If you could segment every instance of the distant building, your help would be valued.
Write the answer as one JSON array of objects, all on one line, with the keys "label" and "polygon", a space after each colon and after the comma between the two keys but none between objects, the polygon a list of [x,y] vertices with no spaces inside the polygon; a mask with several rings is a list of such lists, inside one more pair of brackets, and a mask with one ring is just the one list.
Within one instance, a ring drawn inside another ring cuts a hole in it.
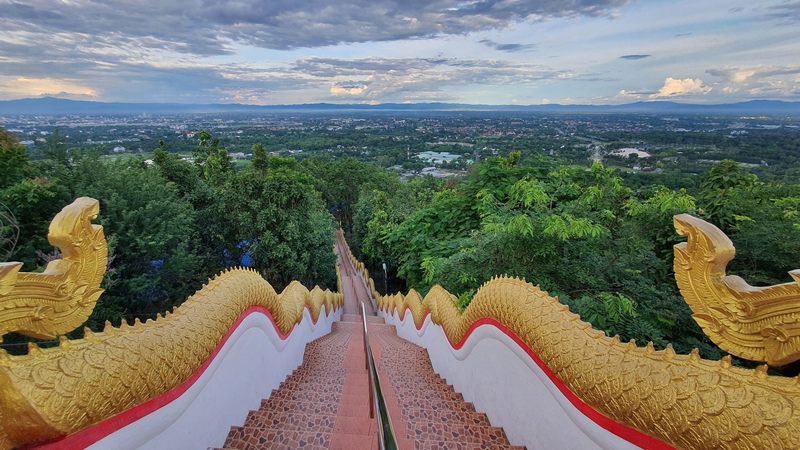
[{"label": "distant building", "polygon": [[416,157],[424,161],[435,164],[439,164],[448,163],[453,161],[461,157],[460,155],[454,154],[447,152],[442,152],[426,151],[416,155]]},{"label": "distant building", "polygon": [[636,148],[620,148],[622,149],[615,150],[610,153],[613,155],[625,157],[628,157],[632,155],[635,155],[640,158],[648,158],[652,155],[647,152]]}]

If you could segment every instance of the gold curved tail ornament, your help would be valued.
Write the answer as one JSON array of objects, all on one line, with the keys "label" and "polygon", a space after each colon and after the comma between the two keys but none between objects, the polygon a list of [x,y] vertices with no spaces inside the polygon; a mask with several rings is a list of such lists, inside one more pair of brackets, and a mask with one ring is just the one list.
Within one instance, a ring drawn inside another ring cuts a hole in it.
[{"label": "gold curved tail ornament", "polygon": [[795,282],[762,287],[751,286],[741,277],[726,274],[727,265],[735,256],[735,249],[730,239],[718,228],[712,224],[687,214],[674,216],[674,225],[679,234],[687,237],[687,242],[674,245],[674,268],[676,281],[685,300],[693,312],[693,317],[708,337],[721,348],[731,354],[748,360],[764,362],[772,366],[782,366],[800,359],[800,269],[789,272]]},{"label": "gold curved tail ornament", "polygon": [[90,223],[99,214],[99,201],[93,198],[81,197],[62,209],[51,222],[48,235],[49,242],[60,250],[62,258],[50,262],[43,273],[19,272],[22,264],[18,262],[0,263],[0,336],[10,332],[18,332],[38,339],[50,339],[69,332],[86,322],[103,290],[99,287],[106,270],[108,249],[102,226]]}]

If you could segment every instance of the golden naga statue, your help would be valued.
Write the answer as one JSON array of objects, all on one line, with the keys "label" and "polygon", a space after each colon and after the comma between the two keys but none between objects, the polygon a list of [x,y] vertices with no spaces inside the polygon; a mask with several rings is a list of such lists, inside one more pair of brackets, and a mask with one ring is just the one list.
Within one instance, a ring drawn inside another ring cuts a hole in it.
[{"label": "golden naga statue", "polygon": [[726,275],[726,267],[735,255],[735,249],[730,239],[718,228],[712,224],[687,214],[674,216],[675,227],[679,234],[687,237],[687,241],[674,246],[674,269],[677,283],[684,298],[693,312],[693,317],[708,337],[726,352],[745,359],[767,363],[772,366],[780,366],[800,360],[800,269],[788,272],[795,281],[766,287],[754,287],[738,276]]},{"label": "golden naga statue", "polygon": [[[343,305],[343,295],[316,287],[310,291],[295,280],[279,294],[254,269],[229,269],[212,279],[179,307],[156,319],[115,328],[108,321],[103,332],[95,333],[86,329],[84,339],[67,340],[62,337],[59,347],[43,349],[31,344],[27,355],[11,356],[0,350],[0,450],[26,446],[63,437],[124,411],[166,392],[188,379],[209,357],[240,316],[251,307],[261,307],[268,311],[281,333],[286,334],[302,319],[306,307],[315,322],[324,307],[328,315]],[[50,228],[50,242],[62,249],[65,260],[51,263],[43,274],[17,274],[19,263],[3,265],[3,294],[0,298],[0,332],[18,331],[37,336],[49,336],[66,333],[85,321],[99,296],[98,287],[106,265],[106,243],[100,227],[89,223],[99,211],[96,199],[80,198],[57,215]]]},{"label": "golden naga statue", "polygon": [[669,346],[664,350],[656,350],[651,342],[642,348],[633,341],[624,344],[618,337],[608,337],[570,311],[568,307],[536,286],[516,278],[499,277],[483,284],[463,313],[457,306],[456,297],[440,286],[434,286],[424,298],[412,289],[408,294],[379,295],[364,266],[350,253],[349,258],[364,277],[379,308],[389,314],[398,313],[402,321],[410,313],[417,328],[421,328],[428,313],[433,324],[439,324],[451,342],[459,344],[473,324],[483,319],[493,320],[505,326],[541,358],[553,373],[581,400],[604,415],[678,448],[791,449],[800,448],[800,384],[799,379],[768,375],[766,365],[753,370],[731,366],[730,356],[718,361],[701,359],[697,350],[688,355],[679,355]]},{"label": "golden naga statue", "polygon": [[84,323],[91,313],[103,290],[100,285],[106,270],[108,250],[102,227],[91,223],[99,212],[99,202],[93,198],[81,197],[62,209],[54,218],[49,228],[48,239],[51,244],[59,249],[63,257],[50,262],[43,273],[18,272],[23,264],[18,262],[0,263],[0,340],[4,334],[14,331],[36,338],[49,339],[68,333]]}]

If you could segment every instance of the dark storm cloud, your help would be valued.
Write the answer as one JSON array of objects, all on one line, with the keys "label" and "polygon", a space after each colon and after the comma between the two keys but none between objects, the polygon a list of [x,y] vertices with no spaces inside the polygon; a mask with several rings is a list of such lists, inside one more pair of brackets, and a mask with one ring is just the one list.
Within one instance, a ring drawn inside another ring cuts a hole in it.
[{"label": "dark storm cloud", "polygon": [[620,56],[620,59],[631,60],[639,60],[647,58],[651,56],[650,54],[627,54],[629,55],[624,55]]},{"label": "dark storm cloud", "polygon": [[236,41],[267,48],[285,49],[331,45],[342,43],[381,41],[428,37],[502,28],[519,21],[583,15],[596,16],[608,14],[614,7],[625,4],[628,0],[603,0],[531,1],[497,0],[465,1],[451,0],[347,0],[335,2],[324,0],[297,1],[293,0],[240,0],[232,3],[207,0],[107,0],[90,0],[71,3],[34,0],[23,2],[0,0],[0,28],[7,31],[36,31],[45,38],[56,33],[81,33],[101,38],[110,36],[121,41],[150,38],[148,45],[190,53],[204,55],[230,53],[230,43]]},{"label": "dark storm cloud", "polygon": [[499,51],[514,52],[519,52],[534,49],[536,44],[507,43],[500,43],[487,39],[483,39],[478,42],[487,46],[495,49]]}]

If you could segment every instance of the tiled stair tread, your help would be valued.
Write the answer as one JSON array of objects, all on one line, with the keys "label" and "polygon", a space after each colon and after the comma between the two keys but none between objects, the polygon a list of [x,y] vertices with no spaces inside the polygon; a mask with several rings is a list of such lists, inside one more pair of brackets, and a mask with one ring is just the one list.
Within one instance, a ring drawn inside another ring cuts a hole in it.
[{"label": "tiled stair tread", "polygon": [[415,450],[524,450],[526,447],[515,446],[508,444],[490,444],[468,443],[455,441],[433,440],[428,441],[416,441],[414,446]]},{"label": "tiled stair tread", "polygon": [[311,393],[319,391],[323,387],[326,392],[333,393],[341,393],[344,386],[341,384],[333,384],[310,380],[286,380],[279,385],[279,389],[287,389],[299,391],[307,391]]},{"label": "tiled stair tread", "polygon": [[409,390],[403,393],[402,399],[413,401],[425,401],[432,398],[440,400],[444,400],[458,402],[464,402],[463,395],[452,390],[445,390],[441,392],[435,392],[429,388],[424,390]]},{"label": "tiled stair tread", "polygon": [[319,432],[275,429],[245,430],[240,427],[232,427],[231,432],[226,440],[224,447],[242,450],[283,449],[294,449],[298,448],[319,449],[325,449],[330,447],[332,433]]},{"label": "tiled stair tread", "polygon": [[447,381],[438,376],[407,373],[398,373],[392,369],[393,370],[388,370],[390,377],[398,382],[403,384],[404,389],[413,389],[416,387],[433,387],[437,389],[450,387]]},{"label": "tiled stair tread", "polygon": [[464,399],[461,393],[456,392],[454,388],[441,379],[437,382],[428,383],[405,379],[397,379],[390,376],[392,384],[403,390],[403,397],[425,397],[442,395],[442,398],[453,398]]},{"label": "tiled stair tread", "polygon": [[454,390],[452,385],[449,384],[439,376],[434,377],[430,376],[404,375],[398,374],[389,371],[389,376],[392,380],[392,384],[396,384],[404,389],[428,389],[439,390],[443,389],[448,390]]},{"label": "tiled stair tread", "polygon": [[487,418],[484,414],[464,411],[420,408],[403,408],[402,413],[407,422],[412,423],[418,421],[431,421],[443,423],[462,424],[467,424],[471,426],[490,427],[491,425]]},{"label": "tiled stair tread", "polygon": [[[344,322],[350,322],[363,323],[360,314],[343,314],[341,320]],[[381,318],[367,313],[367,323],[384,324],[385,322]]]},{"label": "tiled stair tread", "polygon": [[448,400],[440,398],[427,398],[423,399],[417,398],[412,398],[400,397],[398,401],[399,406],[407,408],[445,409],[453,411],[461,411],[471,413],[476,413],[475,407],[471,403],[461,400]]},{"label": "tiled stair tread", "polygon": [[[343,367],[329,367],[325,368],[323,373],[311,367],[305,367],[297,370],[286,379],[308,379],[306,378],[323,379],[328,378],[340,383],[343,382],[342,377],[345,375],[346,371]],[[342,359],[335,362],[340,363]]]},{"label": "tiled stair tread", "polygon": [[326,432],[332,432],[334,428],[334,423],[336,419],[336,415],[318,415],[278,411],[256,411],[249,415],[243,426],[244,430],[261,429],[269,429],[269,428],[290,430]]},{"label": "tiled stair tread", "polygon": [[274,401],[270,400],[262,400],[261,409],[270,411],[293,412],[307,414],[318,414],[316,415],[328,414],[335,415],[339,407],[339,403],[331,402],[325,403],[312,400],[306,401],[296,401],[278,400]]},{"label": "tiled stair tread", "polygon": [[486,443],[509,444],[502,429],[497,427],[481,427],[458,424],[449,424],[440,422],[422,421],[410,423],[407,437],[420,441],[424,441],[441,439],[447,441],[452,441],[470,443]]},{"label": "tiled stair tread", "polygon": [[275,398],[276,400],[280,400],[303,401],[312,398],[316,401],[324,403],[337,403],[338,401],[339,393],[322,392],[314,392],[312,397],[308,391],[298,390],[289,390],[279,389],[281,390],[274,391],[270,397],[270,399]]}]

